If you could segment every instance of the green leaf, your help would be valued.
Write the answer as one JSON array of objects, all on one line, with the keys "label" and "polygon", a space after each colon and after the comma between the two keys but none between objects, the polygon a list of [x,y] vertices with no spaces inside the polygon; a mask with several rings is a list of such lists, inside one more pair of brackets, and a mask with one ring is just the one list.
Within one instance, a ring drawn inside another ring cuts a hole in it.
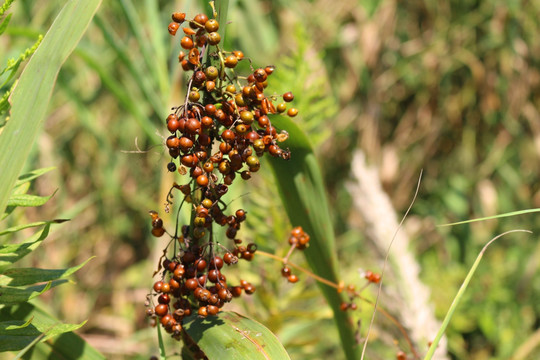
[{"label": "green leaf", "polygon": [[47,224],[42,230],[38,232],[28,239],[23,242],[18,244],[14,244],[0,245],[0,274],[2,273],[14,263],[19,260],[38,247],[41,243],[48,235],[50,227],[50,224]]},{"label": "green leaf", "polygon": [[62,65],[79,41],[100,4],[102,0],[74,0],[66,3],[42,41],[39,47],[25,68],[11,96],[12,105],[10,118],[0,134],[0,168],[2,172],[0,179],[0,213],[3,213],[15,182],[30,152],[31,148],[40,129],[40,123],[44,119],[57,75]]},{"label": "green leaf", "polygon": [[17,351],[24,348],[35,340],[36,338],[41,337],[39,341],[44,341],[54,336],[78,329],[86,323],[86,321],[79,324],[63,324],[59,323],[52,325],[31,321],[34,319],[29,319],[28,321],[14,320],[0,322],[0,351]]},{"label": "green leaf", "polygon": [[43,221],[25,224],[16,226],[0,231],[0,236],[13,233],[27,228],[36,227],[48,224],[57,223],[62,223],[70,220],[66,219],[54,219],[56,220],[47,221]]},{"label": "green leaf", "polygon": [[[277,128],[285,130],[289,133],[289,139],[280,146],[284,148],[289,148],[291,152],[291,159],[287,161],[277,158],[268,158],[274,173],[284,207],[293,226],[301,226],[310,236],[310,246],[303,252],[314,273],[330,281],[337,283],[339,279],[337,273],[337,263],[334,232],[333,232],[330,213],[320,169],[308,138],[298,126],[289,118],[282,116],[271,118],[273,125]],[[334,318],[347,359],[359,359],[359,348],[356,344],[354,327],[348,313],[341,311],[342,296],[338,294],[335,288],[319,283],[321,289],[334,313]]]},{"label": "green leaf", "polygon": [[0,286],[24,286],[32,284],[66,278],[87,264],[93,257],[76,266],[64,269],[49,269],[27,268],[15,268],[6,270],[0,278]]},{"label": "green leaf", "polygon": [[38,296],[47,291],[51,288],[59,285],[63,283],[67,282],[67,280],[54,280],[56,281],[51,281],[45,284],[37,285],[32,286],[24,288],[1,286],[0,289],[0,304],[9,306],[24,302],[25,302]]},{"label": "green leaf", "polygon": [[[38,341],[50,340],[37,345],[40,349],[49,354],[49,359],[62,360],[82,359],[87,360],[102,360],[106,358],[72,331],[78,329],[85,323],[71,325],[61,323],[38,307],[29,303],[22,303],[15,306],[5,307],[0,310],[0,318],[6,321],[21,321],[32,319],[31,325],[46,335]],[[35,334],[25,339],[21,336],[7,339],[8,343],[18,342],[18,347],[12,351],[19,351],[29,344],[40,336]],[[6,350],[3,346],[4,335],[0,335],[0,352]],[[54,339],[50,338],[59,335]]]},{"label": "green leaf", "polygon": [[532,233],[531,231],[525,230],[512,230],[501,234],[490,240],[482,249],[469,271],[444,318],[440,328],[429,348],[423,360],[431,360],[441,339],[445,332],[460,302],[463,298],[463,296],[474,274],[477,269],[486,250],[494,241],[507,234],[517,232],[523,232]]},{"label": "green leaf", "polygon": [[22,324],[19,324],[21,322],[16,322],[17,324],[9,324],[12,322],[1,322],[0,325],[0,333],[4,330],[14,330],[24,328],[30,325],[32,320],[32,317]]},{"label": "green leaf", "polygon": [[18,187],[31,181],[55,169],[55,167],[48,167],[46,168],[42,168],[34,170],[19,176],[17,181],[16,181],[14,187]]},{"label": "green leaf", "polygon": [[16,194],[11,196],[7,202],[7,206],[14,206],[31,207],[35,207],[44,205],[54,194],[54,192],[52,195],[43,197],[41,196],[25,194]]},{"label": "green leaf", "polygon": [[13,14],[8,14],[2,21],[0,24],[0,35],[2,35],[5,31],[6,30],[12,15]]},{"label": "green leaf", "polygon": [[259,359],[263,360],[274,359],[284,360],[290,358],[283,346],[274,334],[261,324],[253,320],[233,312],[220,312],[217,316],[209,317],[202,319],[195,315],[188,318],[183,327],[186,336],[200,348],[209,359],[246,359],[255,360]]},{"label": "green leaf", "polygon": [[437,225],[439,227],[443,227],[459,225],[470,223],[477,222],[485,221],[495,219],[507,217],[517,216],[519,215],[533,213],[540,212],[540,208],[535,208],[533,209],[529,209],[510,212],[481,218],[473,219],[457,222],[445,224]]}]

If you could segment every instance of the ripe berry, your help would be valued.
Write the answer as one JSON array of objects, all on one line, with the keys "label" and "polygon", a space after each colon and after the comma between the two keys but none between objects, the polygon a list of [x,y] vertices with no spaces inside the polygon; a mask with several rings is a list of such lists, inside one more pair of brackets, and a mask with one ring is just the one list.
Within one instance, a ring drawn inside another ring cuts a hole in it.
[{"label": "ripe berry", "polygon": [[158,281],[154,283],[153,287],[154,291],[159,292],[157,293],[161,292],[162,288],[164,283],[162,281]]},{"label": "ripe berry", "polygon": [[244,287],[244,292],[245,290],[246,294],[250,294],[249,295],[254,293],[256,289],[252,284],[248,284]]},{"label": "ripe berry", "polygon": [[205,24],[205,28],[208,33],[209,31],[209,33],[218,31],[219,27],[219,24],[217,20],[213,19],[209,19]]},{"label": "ripe berry", "polygon": [[221,135],[222,139],[227,142],[231,142],[235,139],[235,135],[234,132],[228,129],[224,131],[223,132]]},{"label": "ripe berry", "polygon": [[286,105],[285,103],[281,103],[276,107],[278,108],[276,108],[279,113],[283,113],[286,109]]},{"label": "ripe berry", "polygon": [[181,47],[188,50],[193,48],[194,44],[193,41],[190,37],[186,36],[184,36],[181,41]]},{"label": "ripe berry", "polygon": [[234,52],[233,50],[233,53],[239,60],[244,58],[244,54],[243,52],[239,50],[235,50]]},{"label": "ripe berry", "polygon": [[208,35],[208,43],[211,45],[216,45],[220,43],[221,39],[221,38],[218,32],[210,32]]},{"label": "ripe berry", "polygon": [[176,12],[172,14],[172,20],[177,23],[181,23],[185,20],[186,14],[184,13]]},{"label": "ripe berry", "polygon": [[[205,106],[205,110],[207,114],[207,115],[211,116],[215,114],[216,110],[216,108],[214,104],[208,104]],[[208,67],[207,70],[211,68],[212,67]],[[217,69],[216,70],[217,72]]]},{"label": "ripe berry", "polygon": [[[204,26],[207,21],[208,21],[208,17],[206,14],[200,13],[201,14],[197,14],[193,19],[193,21],[197,23],[192,26],[193,28],[197,28],[199,26],[197,24],[198,24]],[[191,26],[193,22],[190,22],[190,26]]]},{"label": "ripe berry", "polygon": [[223,261],[228,265],[235,264],[238,262],[238,258],[231,253],[230,252],[226,252],[223,257]]},{"label": "ripe berry", "polygon": [[177,168],[175,163],[171,161],[167,164],[167,168],[169,172],[173,172],[176,171],[176,167]]},{"label": "ripe berry", "polygon": [[263,82],[266,80],[267,76],[267,74],[264,69],[260,68],[253,73],[254,77],[257,82]]},{"label": "ripe berry", "polygon": [[219,308],[217,306],[213,305],[208,305],[207,308],[208,314],[211,315],[217,315],[219,311]]},{"label": "ripe berry", "polygon": [[295,108],[290,108],[287,113],[287,115],[291,117],[295,117],[298,113],[298,110]]},{"label": "ripe berry", "polygon": [[233,68],[237,65],[238,61],[238,58],[234,55],[229,55],[225,60],[225,66],[229,68]]},{"label": "ripe berry", "polygon": [[294,94],[293,96],[292,92],[288,92],[284,94],[283,95],[283,100],[286,102],[291,102],[294,98]]},{"label": "ripe berry", "polygon": [[156,315],[161,317],[166,315],[168,312],[168,306],[165,304],[158,304],[155,308],[155,313]]},{"label": "ripe berry", "polygon": [[[219,73],[219,72],[217,68],[213,66],[210,66],[206,68],[205,73],[207,79],[212,80],[216,79],[218,77]],[[215,107],[214,108],[215,110]]]},{"label": "ripe berry", "polygon": [[208,311],[206,306],[201,306],[198,311],[198,315],[201,317],[206,317],[208,315]]},{"label": "ripe berry", "polygon": [[152,231],[151,230],[153,236],[157,237],[161,237],[165,233],[165,229],[163,228],[153,228]]},{"label": "ripe berry", "polygon": [[243,123],[247,125],[249,125],[253,122],[254,118],[254,116],[252,112],[247,110],[245,110],[240,113],[240,117]]},{"label": "ripe berry", "polygon": [[173,149],[178,147],[180,144],[180,140],[175,136],[173,135],[168,138],[167,139],[166,144],[169,149]]},{"label": "ripe berry", "polygon": [[200,95],[198,91],[192,90],[189,94],[189,100],[192,102],[196,102],[200,99]]},{"label": "ripe berry", "polygon": [[175,22],[171,22],[168,27],[168,30],[170,34],[174,36],[176,33],[179,27],[179,24]]},{"label": "ripe berry", "polygon": [[158,303],[161,304],[169,304],[170,300],[170,296],[167,294],[161,294],[158,298]]},{"label": "ripe berry", "polygon": [[299,279],[298,278],[295,274],[292,274],[287,277],[288,282],[293,283],[299,282],[298,281]]},{"label": "ripe berry", "polygon": [[281,271],[282,276],[285,277],[289,277],[291,274],[291,270],[288,266],[284,266]]},{"label": "ripe berry", "polygon": [[214,256],[210,261],[210,268],[214,268],[219,270],[220,269],[223,267],[223,260],[222,258],[218,256]]},{"label": "ripe berry", "polygon": [[209,182],[208,178],[205,174],[201,174],[203,175],[198,176],[196,180],[198,185],[204,187],[206,187],[207,186]]},{"label": "ripe berry", "polygon": [[216,86],[214,81],[210,80],[208,80],[207,82],[206,80],[205,87],[208,92],[212,92],[215,88],[215,86]]}]

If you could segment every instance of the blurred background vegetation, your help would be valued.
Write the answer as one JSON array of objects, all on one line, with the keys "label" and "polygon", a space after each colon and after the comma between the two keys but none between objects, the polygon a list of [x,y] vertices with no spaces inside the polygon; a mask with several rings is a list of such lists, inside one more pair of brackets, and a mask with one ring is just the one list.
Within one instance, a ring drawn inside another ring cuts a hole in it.
[{"label": "blurred background vegetation", "polygon": [[[300,114],[295,120],[310,134],[325,174],[338,239],[341,273],[346,280],[362,285],[358,269],[380,271],[382,263],[374,259],[362,233],[362,219],[356,214],[345,185],[350,179],[350,160],[356,148],[365,152],[370,163],[378,166],[382,182],[399,215],[407,210],[420,170],[425,169],[421,191],[406,224],[425,283],[431,287],[437,315],[442,318],[478,252],[489,239],[502,231],[519,228],[535,231],[533,236],[502,239],[489,249],[448,332],[449,352],[454,359],[537,359],[540,353],[540,249],[538,216],[534,214],[440,229],[434,225],[540,206],[540,41],[540,1],[455,0],[447,1],[356,1],[332,0],[291,1],[231,0],[225,48],[242,50],[257,65],[276,64],[277,70],[270,85],[275,92],[293,91]],[[184,81],[178,69],[179,37],[171,38],[166,29],[173,10],[194,15],[206,6],[206,1],[105,1],[82,41],[60,73],[47,122],[26,169],[58,167],[36,183],[35,194],[48,195],[60,189],[46,206],[18,214],[17,222],[69,217],[27,263],[52,268],[78,264],[96,254],[96,258],[76,274],[77,284],[56,289],[42,297],[56,316],[71,324],[90,319],[80,334],[112,359],[146,359],[157,352],[156,331],[148,326],[143,305],[162,244],[150,235],[149,209],[163,211],[164,194],[173,179],[164,166],[168,159],[162,146],[167,109],[182,102]],[[280,265],[259,257],[252,263],[239,266],[238,273],[259,287],[255,295],[228,307],[263,322],[277,334],[294,359],[342,357],[330,312],[313,281],[304,277],[295,286],[284,283],[279,274]],[[245,239],[253,239],[264,250],[284,255],[289,225],[279,203],[271,172],[265,169],[246,184],[236,184],[235,197],[250,214],[242,232]],[[34,43],[39,33],[45,33],[64,1],[17,0],[12,9],[13,18],[0,46],[2,63]],[[390,358],[397,350],[390,335],[380,331],[369,349],[369,359]],[[366,330],[371,309],[361,305],[362,331]],[[141,148],[147,153],[127,153]]]}]

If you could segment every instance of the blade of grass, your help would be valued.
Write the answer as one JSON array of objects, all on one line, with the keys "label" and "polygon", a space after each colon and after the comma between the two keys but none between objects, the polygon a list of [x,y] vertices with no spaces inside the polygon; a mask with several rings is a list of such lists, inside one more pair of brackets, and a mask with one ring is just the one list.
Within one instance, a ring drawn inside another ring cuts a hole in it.
[{"label": "blade of grass", "polygon": [[155,49],[151,48],[151,42],[143,34],[141,24],[141,20],[131,0],[120,0],[120,4],[126,16],[131,31],[134,35],[139,45],[143,59],[149,71],[152,75],[155,83],[159,84],[160,94],[168,94],[168,88],[169,88],[167,75],[158,69],[163,65],[156,65],[156,60],[154,55]]},{"label": "blade of grass", "polygon": [[423,360],[430,360],[433,356],[440,340],[444,334],[448,325],[472,278],[485,252],[490,245],[496,240],[503,236],[511,233],[520,232],[532,233],[531,231],[525,230],[512,230],[503,233],[497,236],[488,242],[483,248],[477,257],[474,263],[468,273],[453,301],[447,313],[435,338],[431,344],[427,353]]},{"label": "blade of grass", "polygon": [[534,209],[530,209],[522,210],[506,213],[496,215],[492,216],[474,219],[466,220],[464,221],[445,224],[437,225],[439,227],[443,227],[452,226],[470,223],[483,221],[501,218],[514,216],[531,213],[540,212],[540,208],[536,208]]},{"label": "blade of grass", "polygon": [[77,49],[75,53],[78,56],[91,68],[97,72],[103,83],[119,101],[133,116],[141,128],[145,131],[146,135],[150,138],[154,137],[156,129],[152,125],[141,106],[140,102],[133,101],[127,90],[118,82],[114,78],[109,72],[107,68],[100,63],[97,57],[81,49]]},{"label": "blade of grass", "polygon": [[4,212],[12,188],[30,152],[32,146],[39,131],[41,123],[45,116],[47,108],[58,73],[62,65],[74,49],[87,28],[102,0],[74,0],[66,3],[57,17],[38,48],[23,71],[11,97],[12,106],[10,119],[5,126],[0,134],[0,166],[2,173],[0,180],[0,213]]},{"label": "blade of grass", "polygon": [[[272,124],[277,128],[286,130],[289,134],[289,139],[281,146],[291,150],[291,158],[288,162],[281,159],[269,158],[284,207],[293,226],[301,226],[311,236],[310,245],[304,252],[309,265],[315,274],[333,282],[339,282],[338,274],[334,232],[332,226],[330,212],[320,169],[308,138],[294,122],[284,117],[272,117]],[[340,310],[340,305],[343,300],[341,295],[335,289],[324,284],[318,283],[321,289],[334,313],[334,318],[347,359],[359,359],[359,348],[356,343],[353,324],[348,314]]]},{"label": "blade of grass", "polygon": [[138,69],[130,58],[123,43],[119,38],[110,24],[106,21],[98,14],[94,20],[95,24],[100,28],[105,39],[120,60],[126,67],[129,72],[142,91],[147,100],[152,106],[155,112],[161,116],[159,117],[165,117],[165,106],[162,100],[164,98],[159,96],[153,86],[153,84],[148,76]]}]

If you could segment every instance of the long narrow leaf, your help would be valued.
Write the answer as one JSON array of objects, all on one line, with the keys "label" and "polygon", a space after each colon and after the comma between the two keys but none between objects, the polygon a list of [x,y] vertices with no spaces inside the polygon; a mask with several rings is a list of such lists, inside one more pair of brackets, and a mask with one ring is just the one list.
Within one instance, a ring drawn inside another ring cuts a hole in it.
[{"label": "long narrow leaf", "polygon": [[34,207],[41,206],[45,204],[53,195],[43,197],[41,196],[25,194],[12,195],[9,199],[7,205],[8,206]]},{"label": "long narrow leaf", "polygon": [[93,258],[91,258],[76,266],[64,269],[49,269],[27,268],[19,268],[9,269],[5,271],[2,277],[0,277],[0,286],[24,286],[32,284],[66,278],[77,271],[88,263]]},{"label": "long narrow leaf", "polygon": [[[71,331],[85,324],[84,323],[71,325],[69,324],[60,324],[60,322],[33,304],[27,303],[22,303],[15,306],[0,308],[0,318],[5,321],[14,320],[26,320],[30,319],[33,326],[46,332],[47,337],[49,341],[36,345],[51,355],[47,358],[58,360],[78,360],[82,359],[89,360],[103,360],[106,358],[78,336]],[[50,337],[61,334],[53,339]],[[16,351],[24,347],[19,347]],[[25,343],[30,345],[30,342]],[[46,340],[44,338],[39,340]],[[26,339],[31,341],[33,339]]]},{"label": "long narrow leaf", "polygon": [[50,227],[50,223],[46,224],[44,228],[25,241],[19,244],[14,244],[0,245],[0,274],[1,274],[14,263],[16,262],[28,254],[40,245],[41,243],[48,235]]},{"label": "long narrow leaf", "polygon": [[0,213],[4,212],[12,188],[27,158],[40,128],[40,123],[44,119],[57,75],[62,65],[79,41],[100,4],[102,0],[74,0],[66,3],[44,38],[41,44],[25,68],[11,97],[11,116],[0,135],[0,168],[2,172],[0,179]]},{"label": "long narrow leaf", "polygon": [[43,221],[25,224],[20,225],[16,226],[0,231],[0,236],[6,235],[7,234],[11,234],[20,231],[24,229],[33,227],[37,227],[48,224],[57,223],[61,223],[70,220],[64,219],[54,219],[56,220],[47,221]]},{"label": "long narrow leaf", "polygon": [[84,325],[86,321],[79,324],[64,324],[58,323],[52,326],[44,326],[44,324],[36,323],[30,323],[29,326],[20,327],[16,329],[9,330],[7,326],[12,326],[16,324],[25,323],[24,321],[19,321],[13,320],[0,323],[0,350],[5,351],[17,351],[31,344],[37,339],[40,341],[44,341],[52,337],[66,332],[73,331]]},{"label": "long narrow leaf", "polygon": [[66,282],[66,280],[59,280],[61,281],[50,282],[41,285],[37,285],[25,288],[7,287],[0,287],[0,304],[9,306],[24,302],[34,298],[49,290],[53,286],[59,285]]},{"label": "long narrow leaf", "polygon": [[453,301],[447,313],[435,338],[431,344],[425,357],[424,356],[424,360],[431,360],[440,341],[445,332],[448,325],[468,286],[475,272],[479,265],[484,253],[487,249],[494,241],[507,234],[517,232],[521,232],[532,233],[531,231],[525,230],[512,230],[501,234],[497,236],[488,242],[483,248],[477,257],[474,263],[468,273]]},{"label": "long narrow leaf", "polygon": [[[281,159],[271,158],[269,160],[274,172],[280,194],[284,207],[293,226],[301,226],[311,236],[310,245],[304,252],[309,265],[316,274],[333,282],[338,282],[335,241],[328,204],[322,178],[321,172],[308,138],[295,123],[288,118],[282,117],[272,117],[272,124],[277,128],[286,130],[289,134],[289,140],[281,146],[290,148],[291,158],[288,162]],[[321,289],[333,311],[335,320],[346,356],[350,360],[359,358],[358,349],[356,345],[352,322],[347,313],[340,310],[342,299],[341,295],[337,293],[336,289],[319,283]]]},{"label": "long narrow leaf", "polygon": [[42,168],[34,170],[19,176],[17,181],[16,181],[14,186],[17,187],[27,183],[55,169],[55,167],[48,167],[46,168]]},{"label": "long narrow leaf", "polygon": [[501,218],[508,217],[517,216],[519,215],[540,212],[540,208],[536,208],[534,209],[529,209],[510,212],[486,217],[467,220],[458,222],[445,224],[437,225],[439,227],[443,227],[459,225],[471,223],[484,221]]}]

